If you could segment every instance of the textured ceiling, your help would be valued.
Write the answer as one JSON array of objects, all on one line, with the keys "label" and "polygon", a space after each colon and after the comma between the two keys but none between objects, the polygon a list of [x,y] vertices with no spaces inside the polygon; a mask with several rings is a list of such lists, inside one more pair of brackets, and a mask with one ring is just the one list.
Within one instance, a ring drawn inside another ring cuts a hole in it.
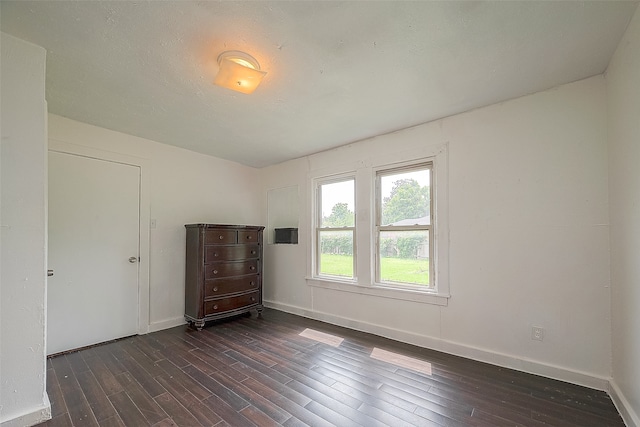
[{"label": "textured ceiling", "polygon": [[[534,2],[315,2],[75,1],[0,1],[1,30],[44,47],[47,51],[46,95],[50,112],[69,118],[253,166],[261,167],[595,75],[604,72],[638,2]],[[255,56],[268,73],[260,87],[251,95],[236,93],[211,84],[217,70],[216,58],[223,50],[243,50]]]}]

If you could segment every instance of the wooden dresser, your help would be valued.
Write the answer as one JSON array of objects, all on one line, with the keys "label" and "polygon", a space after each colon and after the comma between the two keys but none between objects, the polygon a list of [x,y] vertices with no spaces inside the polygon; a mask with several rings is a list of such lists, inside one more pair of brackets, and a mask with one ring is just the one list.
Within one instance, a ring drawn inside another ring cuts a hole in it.
[{"label": "wooden dresser", "polygon": [[185,317],[192,327],[201,330],[206,321],[219,319],[248,312],[255,308],[260,316],[263,308],[262,299],[263,226],[256,226],[209,224],[185,224],[186,230],[185,310]]}]

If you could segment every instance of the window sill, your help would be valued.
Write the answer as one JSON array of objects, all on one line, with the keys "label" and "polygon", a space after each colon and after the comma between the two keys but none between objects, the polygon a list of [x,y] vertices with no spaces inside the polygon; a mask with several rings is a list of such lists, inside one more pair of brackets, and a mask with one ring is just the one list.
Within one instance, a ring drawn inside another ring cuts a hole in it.
[{"label": "window sill", "polygon": [[367,286],[359,284],[354,281],[342,281],[324,278],[308,277],[306,279],[308,285],[310,286],[339,291],[386,298],[443,306],[447,306],[450,295],[440,294],[434,292],[430,292],[410,289],[402,289],[380,285]]}]

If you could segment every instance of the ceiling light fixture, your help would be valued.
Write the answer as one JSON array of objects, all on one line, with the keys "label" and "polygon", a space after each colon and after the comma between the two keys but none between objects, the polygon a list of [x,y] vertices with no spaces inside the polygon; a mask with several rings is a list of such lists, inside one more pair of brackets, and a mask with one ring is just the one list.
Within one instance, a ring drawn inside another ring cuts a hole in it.
[{"label": "ceiling light fixture", "polygon": [[260,83],[266,74],[266,72],[260,70],[260,66],[257,60],[250,55],[239,51],[224,51],[218,57],[219,71],[214,81],[214,84],[243,93],[248,94],[252,93]]}]

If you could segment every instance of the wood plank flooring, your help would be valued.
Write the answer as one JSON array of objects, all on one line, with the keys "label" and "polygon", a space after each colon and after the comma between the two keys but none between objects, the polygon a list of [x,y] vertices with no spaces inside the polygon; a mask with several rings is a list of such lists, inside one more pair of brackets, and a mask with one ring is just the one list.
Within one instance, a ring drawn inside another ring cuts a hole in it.
[{"label": "wood plank flooring", "polygon": [[[214,324],[198,332],[182,326],[146,335],[129,338],[48,359],[47,389],[52,405],[53,418],[41,426],[256,426],[508,426],[624,426],[607,393],[473,361],[276,311],[265,309],[263,318],[243,317]],[[374,347],[431,363],[432,374],[428,375],[369,357]],[[335,347],[298,335],[307,328],[344,338],[340,345]]]}]

